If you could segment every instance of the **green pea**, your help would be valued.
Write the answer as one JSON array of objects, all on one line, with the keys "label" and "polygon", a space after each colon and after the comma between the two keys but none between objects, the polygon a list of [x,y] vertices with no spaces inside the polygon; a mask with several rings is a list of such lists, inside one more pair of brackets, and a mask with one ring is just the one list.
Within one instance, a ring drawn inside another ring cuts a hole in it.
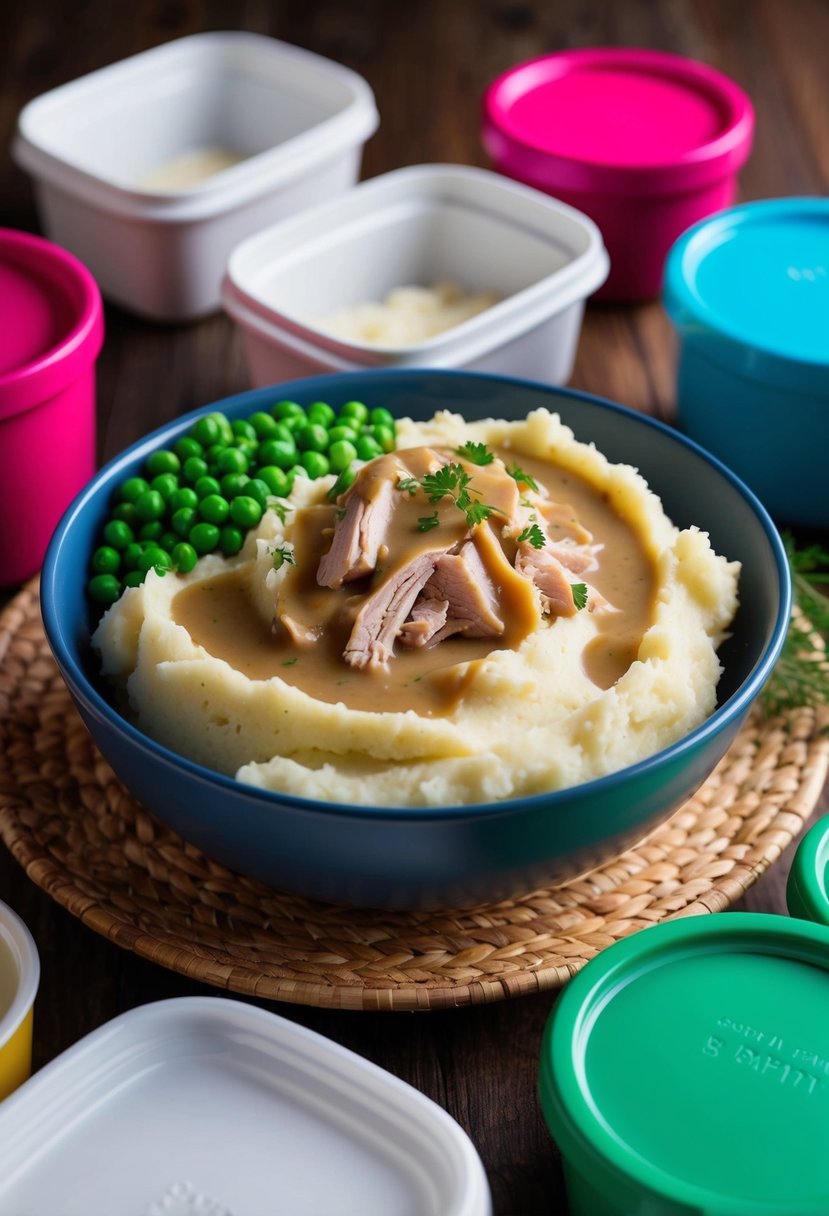
[{"label": "green pea", "polygon": [[232,556],[238,553],[242,548],[244,541],[244,534],[241,529],[232,525],[227,525],[221,529],[220,540],[219,544],[222,551],[226,556]]},{"label": "green pea", "polygon": [[354,428],[343,424],[339,424],[329,429],[329,442],[332,443],[344,440],[353,442],[357,439],[358,431]]},{"label": "green pea", "polygon": [[335,412],[328,403],[321,401],[313,402],[308,408],[307,415],[309,422],[314,423],[318,423],[328,428],[333,424],[336,418]]},{"label": "green pea", "polygon": [[172,529],[179,538],[186,538],[192,528],[198,520],[198,513],[196,508],[188,507],[183,507],[174,513],[170,521]]},{"label": "green pea", "polygon": [[119,519],[112,519],[104,526],[103,535],[106,544],[117,550],[125,550],[135,539],[133,530],[127,522]]},{"label": "green pea", "polygon": [[353,468],[349,467],[340,472],[335,482],[328,492],[326,497],[333,502],[352,485],[356,477],[356,472]]},{"label": "green pea", "polygon": [[226,448],[219,456],[217,460],[217,467],[220,474],[239,473],[244,473],[248,470],[250,462],[248,455],[242,450],[238,448]]},{"label": "green pea", "polygon": [[149,489],[149,484],[144,478],[138,477],[131,477],[124,481],[119,489],[119,498],[124,502],[135,503],[139,497]]},{"label": "green pea", "polygon": [[297,447],[302,451],[314,451],[322,453],[327,450],[329,442],[328,430],[323,426],[316,423],[309,423],[298,430],[296,434]]},{"label": "green pea", "polygon": [[165,501],[169,499],[174,492],[179,488],[178,477],[172,473],[164,473],[154,477],[151,483],[151,489],[160,493],[162,497]]},{"label": "green pea", "polygon": [[366,461],[371,460],[380,455],[382,450],[379,443],[370,435],[361,435],[356,442],[356,448],[359,459]]},{"label": "green pea", "polygon": [[204,456],[209,468],[215,467],[221,454],[229,445],[223,442],[218,442],[206,449]]},{"label": "green pea", "polygon": [[219,411],[213,411],[208,417],[215,421],[218,427],[218,438],[226,444],[232,443],[233,439],[233,432],[231,424],[226,415]]},{"label": "green pea", "polygon": [[258,502],[263,509],[267,504],[267,500],[271,492],[266,482],[258,477],[249,480],[244,489],[244,494],[253,498]]},{"label": "green pea", "polygon": [[133,542],[123,551],[122,558],[124,566],[126,570],[133,570],[137,567],[140,556],[143,551],[143,546],[137,542]]},{"label": "green pea", "polygon": [[220,535],[220,529],[214,524],[204,521],[194,525],[189,534],[189,542],[198,554],[202,555],[213,551],[217,546]]},{"label": "green pea", "polygon": [[228,500],[243,492],[243,488],[250,479],[247,474],[241,473],[230,473],[223,476],[221,480],[220,487],[221,492]]},{"label": "green pea", "polygon": [[380,426],[388,428],[394,431],[395,425],[395,419],[389,410],[384,407],[374,407],[369,413],[369,421],[374,426]]},{"label": "green pea", "polygon": [[179,457],[174,451],[166,449],[160,449],[150,454],[146,462],[146,469],[152,477],[169,474],[177,475],[181,467],[181,462]]},{"label": "green pea", "polygon": [[188,573],[193,569],[198,559],[198,555],[194,547],[190,544],[186,542],[179,542],[173,548],[171,552],[171,559],[176,570],[181,573]]},{"label": "green pea", "polygon": [[154,543],[160,539],[163,530],[163,526],[160,520],[153,520],[145,523],[139,530],[139,539],[143,541],[150,541]]},{"label": "green pea", "polygon": [[174,451],[178,455],[181,462],[185,462],[189,458],[194,456],[198,457],[203,455],[204,447],[196,438],[191,435],[185,435],[174,442]]},{"label": "green pea", "polygon": [[394,430],[388,427],[379,425],[375,425],[372,432],[373,437],[380,447],[383,452],[387,453],[394,450],[396,441]]},{"label": "green pea", "polygon": [[270,465],[259,469],[256,478],[265,484],[270,494],[280,497],[284,496],[289,492],[290,484],[288,476],[283,469],[274,465]]},{"label": "green pea", "polygon": [[298,431],[307,425],[307,419],[304,413],[301,414],[289,415],[280,422],[294,437]]},{"label": "green pea", "polygon": [[201,444],[205,447],[215,443],[219,439],[220,433],[219,425],[216,419],[208,415],[198,419],[193,425],[191,432],[192,436]]},{"label": "green pea", "polygon": [[208,471],[208,464],[204,458],[194,456],[185,460],[182,471],[185,479],[191,483],[195,483],[200,477],[207,475]]},{"label": "green pea", "polygon": [[197,480],[193,488],[198,499],[201,500],[209,496],[219,494],[221,489],[219,481],[215,478],[209,475],[205,475]]},{"label": "green pea", "polygon": [[300,464],[306,471],[309,477],[313,479],[325,476],[330,472],[330,463],[327,457],[323,453],[313,450],[303,451],[300,457]]},{"label": "green pea", "polygon": [[365,422],[369,414],[367,407],[362,402],[356,401],[348,401],[340,408],[339,415],[341,420],[348,418],[355,418],[361,425]]},{"label": "green pea", "polygon": [[158,490],[148,489],[141,494],[135,501],[135,506],[138,517],[145,522],[159,519],[165,513],[165,501],[161,494]]},{"label": "green pea", "polygon": [[118,578],[111,574],[101,573],[91,578],[87,584],[87,591],[90,597],[97,603],[106,606],[113,604],[121,595],[121,584]]},{"label": "green pea", "polygon": [[116,549],[105,544],[96,549],[93,553],[91,561],[91,567],[95,574],[117,574],[121,564],[121,556]]},{"label": "green pea", "polygon": [[243,438],[255,441],[257,440],[257,434],[255,429],[249,421],[245,419],[236,419],[231,422],[231,428],[233,435],[237,438]]},{"label": "green pea", "polygon": [[181,487],[171,494],[167,502],[168,509],[172,514],[182,508],[195,508],[199,502],[199,497],[195,489],[190,487]]},{"label": "green pea", "polygon": [[112,512],[113,519],[124,522],[131,526],[137,526],[140,522],[133,502],[121,502],[115,506]]},{"label": "green pea", "polygon": [[241,528],[246,529],[254,527],[260,522],[263,512],[262,505],[254,498],[243,494],[233,499],[230,505],[230,516],[233,522]]},{"label": "green pea", "polygon": [[166,551],[171,552],[173,548],[179,541],[178,535],[172,531],[168,530],[162,533],[158,541],[159,546]]},{"label": "green pea", "polygon": [[292,437],[288,442],[278,437],[264,441],[260,446],[258,456],[260,464],[264,466],[275,466],[281,469],[288,469],[297,461],[297,447]]},{"label": "green pea", "polygon": [[305,418],[305,412],[302,406],[296,402],[288,400],[284,400],[277,403],[273,406],[271,411],[274,417],[279,420],[283,420],[292,417],[298,417]]},{"label": "green pea", "polygon": [[139,586],[144,582],[145,576],[145,572],[137,569],[131,569],[124,577],[123,581],[126,587],[132,588]]},{"label": "green pea", "polygon": [[357,449],[353,443],[348,440],[339,440],[331,444],[327,453],[332,471],[340,472],[349,466],[357,457]]},{"label": "green pea", "polygon": [[158,570],[165,570],[171,565],[170,556],[166,549],[162,549],[159,545],[148,545],[138,560],[138,569],[146,572],[152,567]]},{"label": "green pea", "polygon": [[253,414],[249,417],[248,422],[253,429],[256,436],[259,440],[266,438],[273,434],[278,425],[272,415],[263,411],[260,411]]},{"label": "green pea", "polygon": [[217,493],[212,493],[203,498],[199,505],[199,513],[204,520],[211,524],[221,525],[226,520],[230,512],[230,505],[226,499]]}]

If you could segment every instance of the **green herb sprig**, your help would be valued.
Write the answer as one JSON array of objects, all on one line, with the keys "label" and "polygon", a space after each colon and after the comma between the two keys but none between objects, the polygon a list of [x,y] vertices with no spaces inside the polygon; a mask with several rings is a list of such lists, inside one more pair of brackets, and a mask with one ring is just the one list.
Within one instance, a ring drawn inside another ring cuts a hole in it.
[{"label": "green herb sprig", "polygon": [[[397,483],[397,488],[412,495],[421,490],[425,495],[432,506],[448,496],[454,506],[464,514],[468,526],[472,528],[488,519],[498,509],[480,501],[479,497],[472,498],[479,493],[471,484],[472,478],[459,463],[452,463],[439,467],[435,472],[426,474],[420,480],[410,477],[402,478]],[[434,511],[431,515],[420,517],[418,521],[418,530],[427,532],[439,524],[438,511]]]},{"label": "green herb sprig", "polygon": [[829,638],[829,600],[817,587],[829,584],[829,552],[817,544],[798,550],[791,534],[783,534],[793,583],[793,613],[779,659],[761,695],[761,703],[768,714],[773,716],[785,710],[808,706],[815,708],[829,707],[829,661],[819,639]]},{"label": "green herb sprig", "polygon": [[574,605],[577,611],[581,611],[586,606],[588,598],[588,587],[583,583],[571,584],[571,589]]}]

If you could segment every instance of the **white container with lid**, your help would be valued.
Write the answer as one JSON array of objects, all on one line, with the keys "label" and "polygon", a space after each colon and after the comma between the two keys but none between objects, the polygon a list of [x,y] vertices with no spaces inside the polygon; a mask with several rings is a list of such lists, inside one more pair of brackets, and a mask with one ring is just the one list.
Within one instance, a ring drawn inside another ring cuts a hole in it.
[{"label": "white container with lid", "polygon": [[[243,32],[210,32],[176,40],[97,71],[38,97],[21,110],[13,150],[14,159],[33,176],[42,225],[50,238],[75,253],[92,270],[106,297],[141,315],[164,320],[188,320],[213,310],[219,305],[219,287],[229,253],[244,237],[319,200],[339,194],[357,181],[363,144],[376,129],[378,117],[371,89],[359,75],[320,56],[261,35]],[[188,172],[191,184],[167,190],[152,182],[166,166],[168,174]]]},{"label": "white container with lid", "polygon": [[[570,376],[586,298],[607,278],[609,263],[598,229],[586,216],[546,195],[486,170],[450,165],[420,165],[397,170],[357,185],[347,196],[265,230],[241,243],[231,255],[222,291],[223,304],[242,329],[252,381],[258,386],[326,371],[352,371],[374,366],[459,368],[514,374],[558,384]],[[323,321],[338,309],[385,299],[393,289],[404,286],[428,287],[446,280],[457,284],[469,293],[496,292],[499,302],[460,324],[412,345],[386,346],[341,338],[325,331]]]},{"label": "white container with lid", "polygon": [[483,1167],[468,1137],[446,1112],[407,1084],[328,1039],[269,1012],[238,1001],[208,997],[185,997],[136,1008],[98,1029],[41,1070],[0,1107],[0,1212],[79,1216],[259,1216],[277,1212],[301,1216],[490,1216],[491,1204]]}]

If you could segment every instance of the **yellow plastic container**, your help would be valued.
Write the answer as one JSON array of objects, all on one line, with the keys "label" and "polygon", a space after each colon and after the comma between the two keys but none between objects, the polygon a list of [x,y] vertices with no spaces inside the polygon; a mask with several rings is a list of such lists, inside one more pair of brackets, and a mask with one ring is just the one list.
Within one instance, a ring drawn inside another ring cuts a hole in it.
[{"label": "yellow plastic container", "polygon": [[40,963],[34,940],[23,922],[12,909],[0,901],[0,1100],[6,1097],[31,1075],[33,1009],[40,976]]}]

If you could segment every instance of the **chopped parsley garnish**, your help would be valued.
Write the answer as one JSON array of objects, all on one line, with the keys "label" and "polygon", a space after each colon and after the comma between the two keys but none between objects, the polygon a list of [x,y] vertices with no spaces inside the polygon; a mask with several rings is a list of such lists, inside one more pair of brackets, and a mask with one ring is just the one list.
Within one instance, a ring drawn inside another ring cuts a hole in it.
[{"label": "chopped parsley garnish", "polygon": [[420,517],[418,519],[418,531],[425,532],[431,530],[439,525],[439,520],[438,513],[436,510],[432,515]]},{"label": "chopped parsley garnish", "polygon": [[519,542],[528,541],[534,549],[540,549],[544,547],[546,543],[546,537],[544,533],[537,523],[532,523],[521,532],[517,538]]},{"label": "chopped parsley garnish", "polygon": [[506,469],[508,475],[520,485],[525,485],[537,492],[539,488],[537,483],[534,478],[522,470],[517,464],[514,464]]},{"label": "chopped parsley garnish", "polygon": [[288,541],[277,542],[277,545],[270,551],[273,561],[273,569],[278,570],[285,564],[295,565],[296,562],[292,545]]},{"label": "chopped parsley garnish", "polygon": [[479,466],[485,466],[492,463],[494,459],[494,455],[483,442],[477,443],[470,441],[455,449],[456,454],[467,459],[472,463]]},{"label": "chopped parsley garnish", "polygon": [[[409,477],[400,479],[397,483],[397,489],[413,495],[419,490],[425,494],[430,504],[434,506],[447,496],[464,515],[468,526],[472,529],[493,514],[498,509],[479,501],[478,492],[471,484],[472,479],[459,463],[452,463],[442,466],[433,472],[426,474],[419,480]],[[439,518],[436,510],[432,515],[418,518],[419,531],[427,531],[439,525]]]},{"label": "chopped parsley garnish", "polygon": [[296,656],[288,660],[283,661],[282,664],[283,667],[288,667],[292,666],[298,662],[298,656]]},{"label": "chopped parsley garnish", "polygon": [[588,598],[588,590],[586,584],[583,583],[571,584],[571,591],[575,608],[579,611],[586,606]]}]

